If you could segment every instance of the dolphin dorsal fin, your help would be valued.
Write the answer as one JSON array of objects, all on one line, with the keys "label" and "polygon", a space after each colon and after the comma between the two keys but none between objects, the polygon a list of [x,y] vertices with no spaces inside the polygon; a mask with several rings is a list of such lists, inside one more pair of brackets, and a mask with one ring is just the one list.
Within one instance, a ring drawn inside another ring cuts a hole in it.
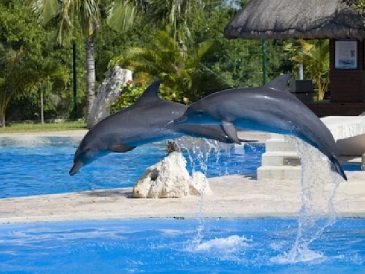
[{"label": "dolphin dorsal fin", "polygon": [[265,87],[276,91],[289,91],[288,83],[289,81],[292,77],[290,74],[284,74],[274,79],[270,82],[265,85]]},{"label": "dolphin dorsal fin", "polygon": [[143,93],[138,99],[135,104],[144,104],[153,102],[157,100],[161,100],[158,95],[159,89],[159,87],[161,82],[162,81],[158,80],[154,82],[149,86],[147,88]]}]

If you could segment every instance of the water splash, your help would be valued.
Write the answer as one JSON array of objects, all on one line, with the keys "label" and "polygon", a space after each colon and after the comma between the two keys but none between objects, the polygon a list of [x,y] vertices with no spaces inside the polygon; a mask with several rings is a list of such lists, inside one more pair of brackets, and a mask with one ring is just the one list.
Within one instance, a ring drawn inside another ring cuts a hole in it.
[{"label": "water splash", "polygon": [[205,182],[202,187],[204,188],[199,190],[202,194],[198,200],[198,207],[197,216],[198,224],[196,230],[196,234],[191,242],[192,246],[197,247],[202,243],[204,236],[205,232],[204,217],[204,197],[205,189],[208,184],[208,178],[207,180],[208,170],[208,162],[211,157],[215,157],[215,161],[219,162],[221,156],[221,152],[222,148],[224,149],[227,145],[214,140],[204,139],[206,138],[202,138],[182,137],[184,138],[179,138],[176,142],[180,150],[186,152],[188,158],[190,163],[193,177],[196,172],[200,171],[204,174],[204,178]]},{"label": "water splash", "polygon": [[321,253],[309,249],[310,244],[321,236],[325,230],[335,222],[335,214],[334,199],[337,188],[342,179],[339,175],[331,170],[329,159],[316,149],[299,139],[292,137],[286,137],[288,142],[296,146],[300,156],[302,165],[301,184],[301,208],[299,213],[297,234],[295,242],[290,251],[273,259],[274,262],[281,263],[291,263],[304,262],[323,259],[326,257]]},{"label": "water splash", "polygon": [[[319,238],[327,228],[335,223],[335,218],[334,199],[337,187],[342,178],[336,173],[332,172],[328,159],[316,149],[298,139],[291,137],[287,137],[287,141],[293,144],[297,149],[302,160],[301,193],[301,208],[299,212],[297,234],[293,246],[285,253],[270,259],[271,262],[277,264],[290,264],[304,262],[319,262],[325,260],[326,256],[318,251],[310,249],[311,243]],[[227,145],[223,147],[217,142],[190,139],[184,141],[189,143],[179,142],[180,147],[187,152],[193,171],[200,169],[205,175],[208,169],[207,165],[209,157],[216,157],[215,160],[219,161],[221,154],[231,150]],[[197,250],[205,247],[206,243],[204,240],[205,229],[203,216],[203,196],[199,201],[198,225],[195,238],[191,241],[191,248]],[[193,160],[198,158],[198,162]]]},{"label": "water splash", "polygon": [[203,138],[184,137],[176,140],[176,142],[181,151],[185,153],[189,159],[189,163],[193,172],[200,171],[205,175],[207,175],[209,159],[213,158],[217,164],[221,160],[222,151],[230,150],[231,145],[221,143],[217,141]]},{"label": "water splash", "polygon": [[188,246],[188,251],[193,252],[206,252],[215,251],[223,253],[233,253],[245,248],[249,247],[251,240],[248,239],[243,236],[233,235],[230,236],[221,238],[216,238],[202,242],[199,243],[199,244]]}]

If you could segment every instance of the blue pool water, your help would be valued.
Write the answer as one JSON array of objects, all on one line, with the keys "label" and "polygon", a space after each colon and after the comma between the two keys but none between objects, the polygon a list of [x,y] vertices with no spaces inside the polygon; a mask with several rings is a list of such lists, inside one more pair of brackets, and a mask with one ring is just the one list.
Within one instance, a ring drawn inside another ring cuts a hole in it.
[{"label": "blue pool water", "polygon": [[[24,196],[42,194],[49,194],[90,190],[133,186],[136,181],[147,167],[161,160],[166,154],[166,147],[165,143],[152,144],[139,147],[130,152],[121,154],[113,153],[99,159],[81,169],[79,173],[72,177],[68,174],[77,145],[71,138],[48,138],[45,143],[24,146],[16,143],[10,139],[3,139],[0,143],[0,161],[2,165],[0,175],[0,198]],[[208,162],[208,177],[230,174],[240,174],[254,176],[257,168],[261,162],[261,155],[264,151],[264,144],[247,144],[243,146],[230,146],[230,150],[222,150],[217,159],[216,153],[211,153]],[[191,170],[193,166],[198,169],[198,164],[189,162],[189,157],[186,157],[188,161],[187,167]]]},{"label": "blue pool water", "polygon": [[[328,227],[312,242],[308,242],[309,249],[300,250],[293,253],[298,233],[298,219],[257,218],[255,219],[150,219],[102,221],[86,221],[0,225],[0,273],[259,273],[365,273],[365,219],[340,219],[333,225]],[[145,168],[162,159],[165,155],[165,144],[161,143],[142,146],[131,152],[124,154],[110,154],[83,168],[80,173],[73,177],[68,175],[76,145],[75,141],[69,138],[51,138],[42,144],[20,145],[10,140],[0,140],[0,160],[2,167],[0,174],[0,198],[75,191],[132,186]],[[255,172],[261,161],[261,155],[265,150],[263,144],[247,144],[243,146],[231,146],[227,149],[210,153],[208,159],[208,177],[230,174],[242,174],[255,177]],[[199,170],[204,168],[199,160],[189,161],[191,154],[185,151],[189,169]],[[198,153],[196,157],[201,159],[207,157]],[[345,169],[356,170],[353,165]]]},{"label": "blue pool water", "polygon": [[208,273],[307,273],[365,273],[365,219],[340,219],[311,245],[311,251],[307,251],[305,262],[289,262],[286,255],[290,250],[295,240],[297,223],[295,219],[264,219],[209,219],[201,223],[196,220],[150,219],[115,221],[43,223],[16,225],[0,225],[0,273],[7,273]]},{"label": "blue pool water", "polygon": [[343,169],[346,171],[360,171],[362,170],[362,166],[361,163],[346,163],[342,165]]}]

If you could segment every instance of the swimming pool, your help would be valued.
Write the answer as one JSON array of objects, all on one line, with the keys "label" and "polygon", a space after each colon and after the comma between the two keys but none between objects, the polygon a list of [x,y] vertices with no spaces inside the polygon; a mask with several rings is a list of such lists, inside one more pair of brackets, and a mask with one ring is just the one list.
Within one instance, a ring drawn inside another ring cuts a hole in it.
[{"label": "swimming pool", "polygon": [[145,219],[116,221],[41,223],[17,225],[0,225],[0,272],[5,273],[145,273],[347,273],[365,273],[365,219],[340,219],[314,242],[305,255],[307,261],[289,262],[287,254],[295,241],[297,222],[293,219],[257,218],[259,219],[206,219],[202,222],[198,220],[154,219]]},{"label": "swimming pool", "polygon": [[[61,222],[0,225],[0,272],[7,273],[187,273],[365,273],[365,219],[339,219],[333,226],[329,216],[323,222],[317,218],[309,219],[305,213],[303,218],[298,220],[270,218],[234,219],[153,219]],[[86,167],[76,177],[69,177],[68,172],[76,146],[74,140],[67,138],[53,138],[40,144],[20,145],[11,141],[3,142],[0,151],[0,160],[3,164],[3,170],[1,174],[0,197],[12,197],[46,193],[56,193],[104,188],[131,186],[146,167],[160,160],[165,154],[165,144],[159,143],[140,147],[130,153],[122,154],[111,154]],[[227,174],[242,174],[254,176],[256,168],[260,165],[261,155],[265,149],[263,144],[246,144],[242,146],[229,146],[221,150],[214,149],[209,154],[193,151],[185,154],[190,169],[205,168],[201,160],[208,157],[208,177]],[[199,161],[191,161],[189,156],[195,153]],[[292,253],[296,246],[306,247],[296,252]],[[298,235],[303,235],[297,246]],[[311,237],[313,231],[319,236]]]},{"label": "swimming pool", "polygon": [[[77,142],[70,138],[54,137],[45,139],[41,142],[32,143],[27,145],[17,143],[11,139],[0,138],[0,161],[2,165],[2,170],[0,174],[0,198],[4,198],[44,194],[49,194],[113,188],[133,186],[146,168],[162,159],[166,154],[166,146],[164,142],[141,146],[130,152],[121,154],[111,153],[86,166],[76,176],[70,177],[68,172],[72,164],[73,156],[77,146]],[[261,155],[265,149],[264,144],[246,144],[241,146],[229,145],[217,155],[216,151],[209,154],[208,161],[208,177],[212,177],[229,174],[240,174],[254,177],[257,168],[261,163]],[[185,149],[185,153],[190,171],[193,167],[199,170],[199,165],[196,160],[192,164]]]}]

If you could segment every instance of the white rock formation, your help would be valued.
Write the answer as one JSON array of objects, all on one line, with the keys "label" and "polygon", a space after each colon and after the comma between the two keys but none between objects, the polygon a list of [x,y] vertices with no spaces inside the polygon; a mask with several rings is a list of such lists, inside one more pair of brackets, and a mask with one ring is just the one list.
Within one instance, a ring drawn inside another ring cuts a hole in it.
[{"label": "white rock formation", "polygon": [[208,182],[205,176],[200,172],[193,173],[192,178],[189,174],[186,168],[186,160],[180,152],[173,152],[163,159],[163,160],[148,168],[146,170],[142,176],[137,182],[133,189],[132,197],[137,198],[179,198],[192,195],[195,196],[200,196],[203,194],[210,194],[211,190]]},{"label": "white rock formation", "polygon": [[102,83],[98,89],[97,96],[93,105],[90,113],[87,118],[87,127],[90,128],[103,119],[110,115],[109,107],[116,99],[120,94],[121,90],[121,86],[131,80],[132,80],[132,71],[127,69],[123,69],[118,66],[116,66],[107,74],[106,79]]}]

